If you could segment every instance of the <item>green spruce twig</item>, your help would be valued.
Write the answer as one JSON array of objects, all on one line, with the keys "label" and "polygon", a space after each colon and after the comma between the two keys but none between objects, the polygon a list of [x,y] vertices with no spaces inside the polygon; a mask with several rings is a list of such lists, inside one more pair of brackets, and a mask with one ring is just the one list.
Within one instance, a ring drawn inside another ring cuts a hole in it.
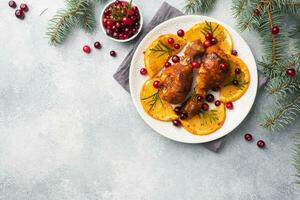
[{"label": "green spruce twig", "polygon": [[198,13],[202,13],[210,11],[213,7],[216,1],[217,0],[187,0],[186,6],[184,8],[185,13],[190,14]]}]

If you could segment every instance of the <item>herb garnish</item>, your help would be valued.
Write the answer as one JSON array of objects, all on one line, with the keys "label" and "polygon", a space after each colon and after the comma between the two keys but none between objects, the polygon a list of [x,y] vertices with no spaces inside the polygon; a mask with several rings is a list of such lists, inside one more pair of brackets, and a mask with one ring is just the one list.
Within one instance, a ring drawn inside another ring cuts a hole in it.
[{"label": "herb garnish", "polygon": [[[211,110],[209,111],[200,111],[200,114],[199,112],[198,116],[200,119],[201,126],[203,126],[203,125],[208,123],[208,121],[204,119],[209,119],[210,124],[211,124],[216,121],[218,120],[217,110]],[[203,119],[205,120],[202,120]]]},{"label": "herb garnish", "polygon": [[163,101],[161,99],[159,94],[160,90],[160,88],[158,91],[151,95],[147,97],[140,99],[143,100],[149,100],[150,106],[149,111],[150,111],[154,108],[158,101],[163,105]]},{"label": "herb garnish", "polygon": [[169,53],[174,51],[174,49],[168,46],[161,41],[159,41],[158,44],[155,45],[155,47],[150,49],[150,51],[155,52],[160,52],[160,53],[158,57],[160,57],[167,53],[169,54]]},{"label": "herb garnish", "polygon": [[218,29],[219,25],[218,23],[217,26],[213,28],[212,22],[209,22],[205,21],[206,26],[205,26],[201,32],[205,35],[204,36],[208,33],[210,33],[214,36],[217,36],[215,35],[214,34],[217,29]]}]

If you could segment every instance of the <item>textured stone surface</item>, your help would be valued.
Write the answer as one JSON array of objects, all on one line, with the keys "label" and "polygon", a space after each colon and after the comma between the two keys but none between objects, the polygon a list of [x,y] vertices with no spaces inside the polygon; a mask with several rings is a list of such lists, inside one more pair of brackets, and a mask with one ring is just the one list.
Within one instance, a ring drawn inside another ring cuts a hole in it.
[{"label": "textured stone surface", "polygon": [[[219,154],[210,152],[202,146],[181,144],[166,139],[152,131],[141,119],[135,109],[128,94],[116,82],[112,76],[132,44],[118,44],[107,39],[98,27],[96,32],[90,35],[78,30],[72,33],[65,44],[56,48],[49,46],[44,36],[48,20],[58,8],[63,7],[63,0],[27,0],[30,10],[22,22],[15,18],[13,9],[9,8],[6,1],[0,1],[0,41],[1,45],[0,56],[0,200],[27,199],[39,200],[54,199],[90,200],[99,199],[163,200],[170,199],[260,199],[277,200],[288,199],[299,199],[299,189],[294,184],[294,170],[292,166],[292,154],[293,134],[299,130],[300,126],[299,120],[280,134],[272,135],[258,125],[266,107],[273,99],[259,94],[253,110],[242,125],[228,136],[224,147]],[[219,1],[216,8],[210,15],[226,22],[234,27],[234,21],[231,15],[229,1]],[[162,1],[142,1],[139,3],[147,23]],[[241,34],[249,44],[256,55],[260,55],[261,48],[255,34],[246,32]],[[254,142],[248,143],[244,141],[243,134],[249,130],[256,139],[264,139],[268,145],[265,150],[258,149]],[[93,49],[90,55],[83,54],[81,49],[84,44],[93,44],[97,39],[104,45],[102,50]],[[179,8],[183,7],[185,1],[169,0],[168,2]],[[109,57],[109,52],[112,48],[118,52],[118,58]],[[98,16],[103,5],[98,4],[97,9]],[[38,16],[45,8],[49,8],[42,16]]]}]

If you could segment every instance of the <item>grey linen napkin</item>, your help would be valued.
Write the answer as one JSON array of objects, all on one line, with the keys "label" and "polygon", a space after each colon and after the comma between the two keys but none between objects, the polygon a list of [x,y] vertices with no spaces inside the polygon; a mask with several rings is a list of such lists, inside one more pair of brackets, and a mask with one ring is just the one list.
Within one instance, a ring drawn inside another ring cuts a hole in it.
[{"label": "grey linen napkin", "polygon": [[[166,3],[167,2],[163,2],[162,6],[161,6],[152,19],[149,24],[145,27],[138,40],[123,61],[116,72],[113,76],[126,91],[130,92],[129,87],[129,70],[131,61],[134,53],[138,45],[147,33],[155,27],[161,23],[167,20],[175,17],[184,15],[182,12]],[[212,151],[217,152],[221,147],[224,142],[224,137],[217,140],[210,142],[204,143],[203,145],[208,149]],[[261,79],[260,84],[262,84],[266,81],[264,77],[260,76],[259,78]]]}]

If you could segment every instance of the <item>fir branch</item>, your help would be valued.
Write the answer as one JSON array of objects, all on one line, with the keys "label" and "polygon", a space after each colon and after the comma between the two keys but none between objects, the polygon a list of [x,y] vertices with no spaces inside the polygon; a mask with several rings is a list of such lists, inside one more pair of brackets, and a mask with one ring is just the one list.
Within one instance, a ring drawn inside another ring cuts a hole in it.
[{"label": "fir branch", "polygon": [[280,76],[282,77],[279,77],[272,79],[267,83],[266,90],[270,95],[275,95],[282,98],[293,93],[300,92],[300,78],[296,77]]},{"label": "fir branch", "polygon": [[296,179],[297,177],[296,183],[300,185],[300,133],[297,133],[295,137],[294,149],[293,154],[293,158],[294,162],[293,163],[296,170]]},{"label": "fir branch", "polygon": [[299,17],[300,15],[300,4],[299,0],[277,0],[272,3],[273,8],[271,9],[281,10],[279,11],[283,14],[287,14],[291,16]]},{"label": "fir branch", "polygon": [[[275,107],[273,104],[272,108],[273,108],[266,116],[263,123],[261,125],[265,128],[267,128],[273,131],[282,129],[285,125],[292,123],[299,114],[300,112],[300,93],[297,93],[299,94],[289,96],[288,99],[281,99],[282,102],[278,101],[276,102]],[[283,105],[283,101],[288,101],[288,103],[284,104]]]},{"label": "fir branch", "polygon": [[174,51],[174,49],[168,46],[161,41],[159,41],[154,47],[149,50],[153,52],[158,52],[160,53],[158,57],[160,57],[167,53],[169,54],[170,53]]},{"label": "fir branch", "polygon": [[73,28],[77,27],[77,26],[81,27],[90,33],[94,28],[96,23],[94,18],[93,11],[93,3],[99,0],[90,1],[92,0],[67,0],[66,3],[67,4],[66,9],[60,10],[55,15],[49,22],[48,29],[46,34],[49,38],[50,45],[54,45],[61,44],[67,37]]},{"label": "fir branch", "polygon": [[297,50],[298,48],[299,53],[300,51],[300,23],[296,25],[289,33],[289,37],[295,40],[294,45]]},{"label": "fir branch", "polygon": [[217,0],[187,0],[187,3],[185,7],[184,6],[184,11],[186,14],[190,14],[201,13],[207,12],[211,10],[213,8],[216,1]]}]

